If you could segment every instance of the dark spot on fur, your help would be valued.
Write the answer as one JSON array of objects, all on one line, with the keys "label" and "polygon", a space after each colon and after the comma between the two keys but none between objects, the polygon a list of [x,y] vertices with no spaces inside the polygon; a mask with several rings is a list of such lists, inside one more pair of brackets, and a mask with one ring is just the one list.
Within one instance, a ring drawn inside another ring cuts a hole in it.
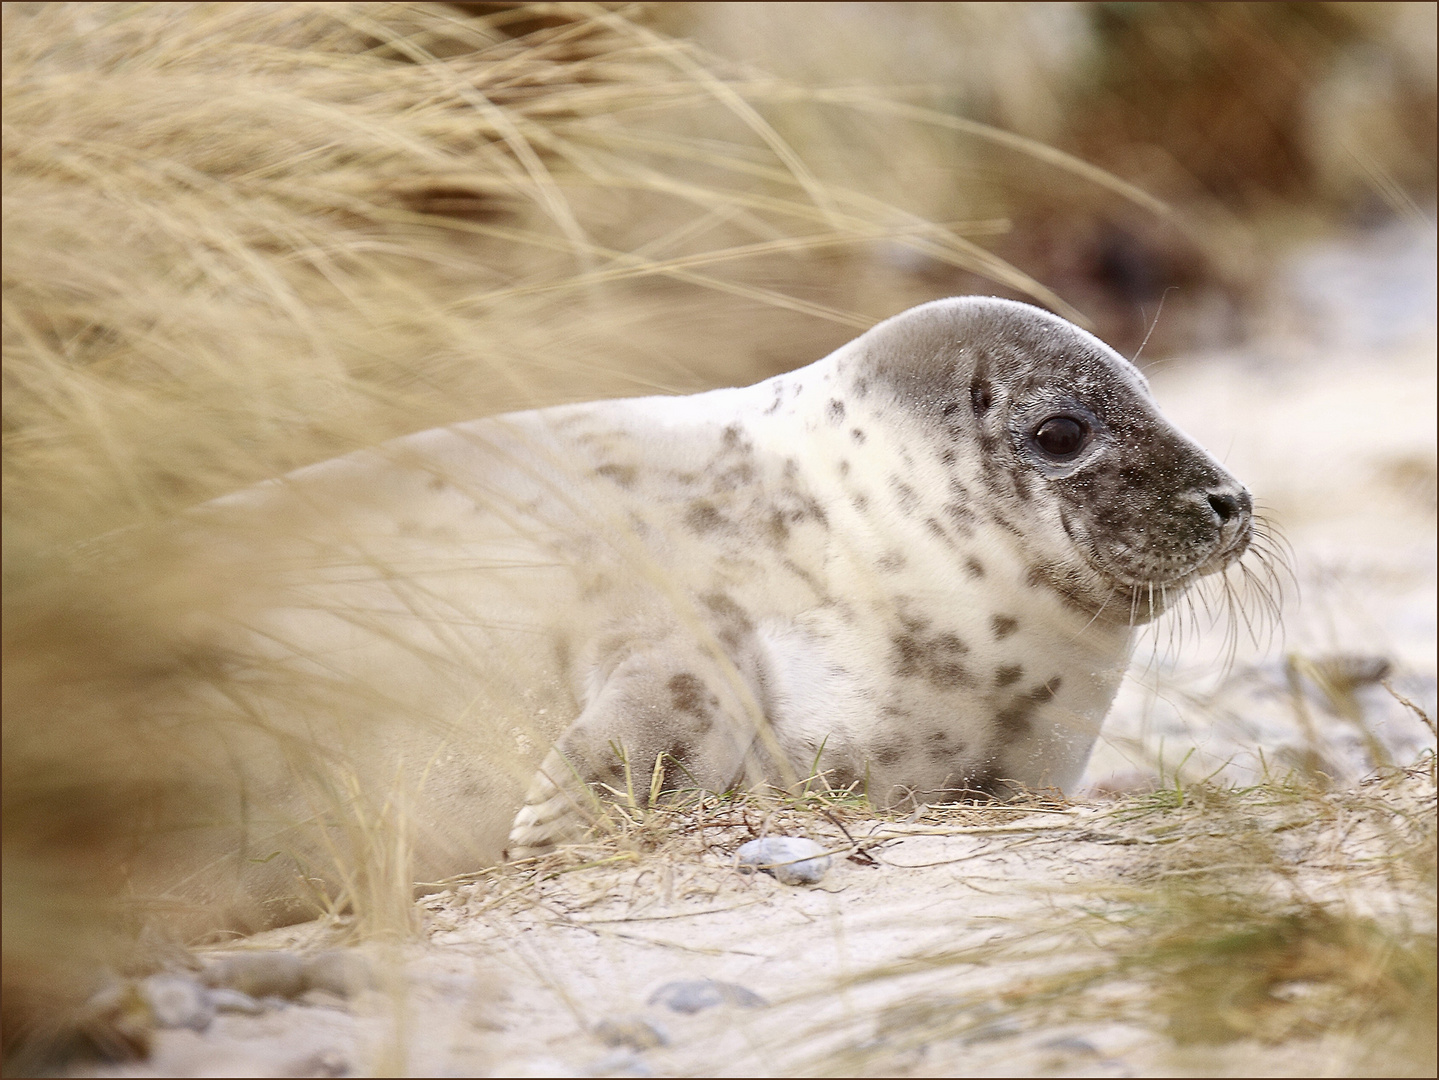
[{"label": "dark spot on fur", "polygon": [[874,759],[878,764],[886,766],[893,765],[901,759],[908,747],[898,742],[887,742],[876,747],[873,754]]},{"label": "dark spot on fur", "polygon": [[993,392],[989,384],[981,380],[976,380],[971,384],[970,395],[972,407],[976,416],[981,416],[989,410],[993,401]]},{"label": "dark spot on fur", "polygon": [[432,476],[427,484],[429,490],[437,492],[445,490],[449,485],[443,477],[437,476]]},{"label": "dark spot on fur", "polygon": [[737,451],[743,453],[750,453],[753,449],[753,444],[745,438],[741,425],[737,423],[732,423],[724,427],[722,435],[724,448],[728,451]]},{"label": "dark spot on fur", "polygon": [[958,659],[969,651],[968,646],[955,634],[947,632],[925,637],[921,632],[923,624],[910,622],[905,631],[892,637],[894,671],[898,676],[908,678],[921,678],[940,690],[976,685],[973,676]]},{"label": "dark spot on fur", "polygon": [[635,466],[618,464],[607,464],[594,469],[597,475],[607,477],[622,487],[627,488],[633,487],[637,476],[637,470]]},{"label": "dark spot on fur", "polygon": [[709,705],[708,696],[705,685],[699,677],[690,672],[682,672],[671,677],[667,684],[671,697],[671,704],[675,711],[699,716],[707,713]]},{"label": "dark spot on fur", "polygon": [[686,525],[694,532],[703,534],[718,529],[726,524],[726,520],[712,504],[703,500],[698,500],[690,504],[685,519]]},{"label": "dark spot on fur", "polygon": [[981,578],[985,576],[985,571],[983,566],[976,558],[970,558],[966,561],[965,568],[968,574],[974,578]]},{"label": "dark spot on fur", "polygon": [[939,455],[941,463],[947,466],[953,465],[958,457],[952,448],[945,448]]},{"label": "dark spot on fur", "polygon": [[1028,699],[1036,704],[1041,704],[1051,701],[1057,694],[1062,684],[1061,676],[1055,676],[1042,685],[1030,690],[1027,695]]},{"label": "dark spot on fur", "polygon": [[851,469],[850,463],[845,459],[841,459],[838,465],[838,472],[841,477],[846,477],[849,473]]},{"label": "dark spot on fur", "polygon": [[828,402],[827,409],[827,414],[831,423],[837,424],[843,421],[846,411],[844,403],[838,399],[832,399]]},{"label": "dark spot on fur", "polygon": [[751,483],[755,476],[755,469],[749,461],[743,461],[715,475],[711,485],[711,490],[718,493],[732,491],[737,487]]},{"label": "dark spot on fur", "polygon": [[962,742],[956,742],[952,744],[945,742],[935,742],[929,748],[929,756],[931,761],[937,762],[950,761],[967,756],[967,745]]},{"label": "dark spot on fur", "polygon": [[997,614],[991,617],[991,625],[996,639],[1001,640],[1013,634],[1017,629],[1019,624],[1017,619],[1007,615]]},{"label": "dark spot on fur", "polygon": [[947,545],[953,547],[955,542],[946,531],[939,521],[933,517],[930,517],[925,520],[924,524],[930,532]]},{"label": "dark spot on fur", "polygon": [[851,429],[850,434],[853,441],[859,445],[863,445],[867,439],[865,432],[861,429],[857,427]]},{"label": "dark spot on fur", "polygon": [[792,517],[792,520],[800,520],[807,518],[814,521],[821,526],[827,529],[829,524],[825,510],[817,500],[812,497],[795,493],[801,505],[797,516]]},{"label": "dark spot on fur", "polygon": [[1002,515],[998,514],[994,514],[991,519],[994,523],[1017,537],[1023,537],[1023,530]]},{"label": "dark spot on fur", "polygon": [[1003,736],[1008,741],[1012,741],[1023,737],[1029,734],[1032,728],[1030,717],[1032,705],[1015,705],[995,713],[995,721],[1000,728]]},{"label": "dark spot on fur", "polygon": [[877,560],[876,565],[881,572],[892,573],[903,569],[907,562],[906,557],[900,551],[891,551],[882,556]]},{"label": "dark spot on fur", "polygon": [[857,493],[851,496],[852,503],[856,510],[862,513],[867,510],[869,501],[867,495],[863,493]]},{"label": "dark spot on fur", "polygon": [[766,518],[766,533],[771,545],[777,549],[782,549],[789,539],[790,531],[789,526],[782,511],[774,510]]},{"label": "dark spot on fur", "polygon": [[816,597],[827,602],[827,597],[822,584],[814,574],[797,564],[791,559],[785,557],[783,564],[786,569],[808,585]]},{"label": "dark spot on fur", "polygon": [[712,592],[702,595],[701,600],[714,614],[746,631],[753,630],[753,624],[746,611],[728,595],[718,592]]},{"label": "dark spot on fur", "polygon": [[914,488],[897,476],[891,475],[889,479],[889,484],[896,497],[899,508],[905,515],[913,515],[919,504],[919,497]]},{"label": "dark spot on fur", "polygon": [[961,665],[956,663],[934,665],[929,677],[931,683],[940,689],[956,689],[960,687],[975,685],[972,675]]},{"label": "dark spot on fur", "polygon": [[994,680],[996,687],[1004,687],[1012,685],[1018,681],[1023,675],[1023,666],[1017,665],[1003,665],[997,668]]}]

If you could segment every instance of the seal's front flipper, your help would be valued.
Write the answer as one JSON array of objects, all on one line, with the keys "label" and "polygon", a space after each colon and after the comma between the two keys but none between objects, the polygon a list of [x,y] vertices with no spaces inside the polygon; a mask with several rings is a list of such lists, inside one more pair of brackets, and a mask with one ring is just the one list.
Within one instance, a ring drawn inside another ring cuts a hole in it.
[{"label": "seal's front flipper", "polygon": [[539,854],[553,845],[578,838],[602,811],[601,798],[614,792],[647,802],[657,760],[663,772],[662,790],[691,786],[720,792],[732,786],[755,767],[750,760],[763,719],[750,682],[730,664],[691,647],[684,650],[652,649],[630,656],[614,669],[597,695],[546,756],[532,782],[510,832],[507,857],[513,860]]}]

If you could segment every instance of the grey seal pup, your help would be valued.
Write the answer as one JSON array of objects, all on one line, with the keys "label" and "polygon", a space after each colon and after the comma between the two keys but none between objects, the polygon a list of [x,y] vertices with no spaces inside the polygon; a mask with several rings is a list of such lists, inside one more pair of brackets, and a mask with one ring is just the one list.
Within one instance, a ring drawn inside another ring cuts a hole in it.
[{"label": "grey seal pup", "polygon": [[[276,591],[246,614],[229,644],[230,688],[263,698],[281,671],[299,674],[285,694],[241,709],[329,756],[355,793],[405,789],[420,875],[457,874],[500,856],[528,856],[581,833],[608,793],[792,783],[818,773],[831,787],[863,789],[878,805],[1069,788],[1079,779],[1130,657],[1137,628],[1170,607],[1198,580],[1236,564],[1256,536],[1251,494],[1208,453],[1162,417],[1139,370],[1093,336],[1031,305],[965,296],[928,303],[890,318],[820,361],[746,388],[565,406],[489,418],[413,434],[215,501],[200,516],[226,530],[203,541],[270,568]],[[296,829],[333,811],[313,799],[247,849],[296,851]],[[245,754],[274,766],[256,790],[294,802],[293,781],[272,778],[285,754],[252,746]],[[350,702],[314,707],[317,685]]]}]

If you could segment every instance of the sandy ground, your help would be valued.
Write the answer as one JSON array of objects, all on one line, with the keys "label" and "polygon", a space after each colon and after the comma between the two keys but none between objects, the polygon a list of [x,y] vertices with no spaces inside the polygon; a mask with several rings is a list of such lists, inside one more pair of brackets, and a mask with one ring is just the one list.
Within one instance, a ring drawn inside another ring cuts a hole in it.
[{"label": "sandy ground", "polygon": [[[747,835],[738,827],[638,858],[625,857],[527,885],[521,877],[492,877],[424,902],[421,942],[368,953],[378,983],[347,1001],[320,993],[252,1015],[220,1014],[203,1030],[160,1030],[151,1061],[102,1072],[113,1076],[452,1075],[1155,1075],[1340,1075],[1353,1072],[1355,1048],[1337,1034],[1272,1048],[1245,1041],[1197,1061],[1136,1017],[1145,986],[1111,982],[1105,1007],[1016,1010],[1012,989],[1078,966],[1105,963],[1106,936],[1073,929],[1105,904],[1103,888],[1146,878],[1158,847],[1185,838],[1146,819],[1119,820],[1099,792],[1140,788],[1184,759],[1187,777],[1216,772],[1243,783],[1262,772],[1318,762],[1341,790],[1358,782],[1380,757],[1411,763],[1433,736],[1379,684],[1355,688],[1351,716],[1303,676],[1291,687],[1285,657],[1316,663],[1339,657],[1387,660],[1393,688],[1435,713],[1435,252],[1433,231],[1395,230],[1302,252],[1276,286],[1276,334],[1243,350],[1165,364],[1149,373],[1166,412],[1222,457],[1282,524],[1294,549],[1298,592],[1287,599],[1280,641],[1243,645],[1231,667],[1218,660],[1217,631],[1202,628],[1178,643],[1164,626],[1141,649],[1089,771],[1089,795],[1064,812],[932,814],[904,825],[864,824],[856,839],[893,834],[867,865],[839,857],[820,885],[799,888],[736,872],[730,852]],[[1291,825],[1278,805],[1250,815],[1279,840],[1292,885],[1318,897],[1359,886],[1363,903],[1381,912],[1407,902],[1395,883],[1353,874],[1374,826],[1359,812]],[[669,982],[706,979],[734,984],[764,998],[764,1006],[726,1001],[688,1015],[652,998]],[[314,947],[326,932],[313,925],[265,935],[247,948]],[[1394,789],[1394,804],[1432,814],[1433,784],[1420,778]],[[808,835],[837,849],[846,843],[835,828],[813,818]],[[1203,815],[1185,824],[1202,852]]]},{"label": "sandy ground", "polygon": [[[1105,919],[1126,910],[1125,886],[1148,888],[1199,861],[1213,818],[1128,817],[1097,805],[994,821],[996,811],[971,811],[865,830],[874,865],[838,860],[820,884],[802,888],[737,873],[727,854],[745,835],[742,824],[639,859],[623,858],[537,882],[515,875],[494,877],[425,903],[422,943],[365,952],[379,974],[376,987],[344,1001],[310,997],[254,1016],[220,1015],[205,1032],[163,1030],[149,1066],[111,1069],[103,1075],[284,1076],[288,1075],[547,1076],[988,1075],[1009,1076],[1355,1075],[1360,1046],[1340,1034],[1271,1045],[1254,1040],[1184,1051],[1155,1030],[1144,983],[1110,979],[1087,997],[1050,1001],[1034,987],[1065,972],[1106,969],[1117,937]],[[1279,840],[1280,865],[1299,871],[1287,885],[1314,899],[1342,899],[1389,919],[1428,910],[1427,896],[1378,870],[1354,871],[1385,822],[1343,808],[1317,821],[1308,803],[1247,808],[1250,826]],[[665,989],[705,979],[742,988],[763,1001],[723,1001],[687,1015],[667,1004]],[[1435,812],[1431,778],[1390,783],[1388,804],[1420,817]],[[247,948],[314,948],[325,933],[311,925],[262,935]],[[810,834],[843,848],[839,831],[810,828]]]}]

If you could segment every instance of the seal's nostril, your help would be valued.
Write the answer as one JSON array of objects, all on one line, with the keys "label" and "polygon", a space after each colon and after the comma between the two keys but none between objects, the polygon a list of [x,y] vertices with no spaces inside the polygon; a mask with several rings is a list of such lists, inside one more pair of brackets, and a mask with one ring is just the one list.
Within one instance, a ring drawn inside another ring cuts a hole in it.
[{"label": "seal's nostril", "polygon": [[1208,503],[1220,519],[1221,524],[1227,523],[1241,511],[1240,502],[1235,496],[1225,493],[1211,493],[1208,497]]}]

